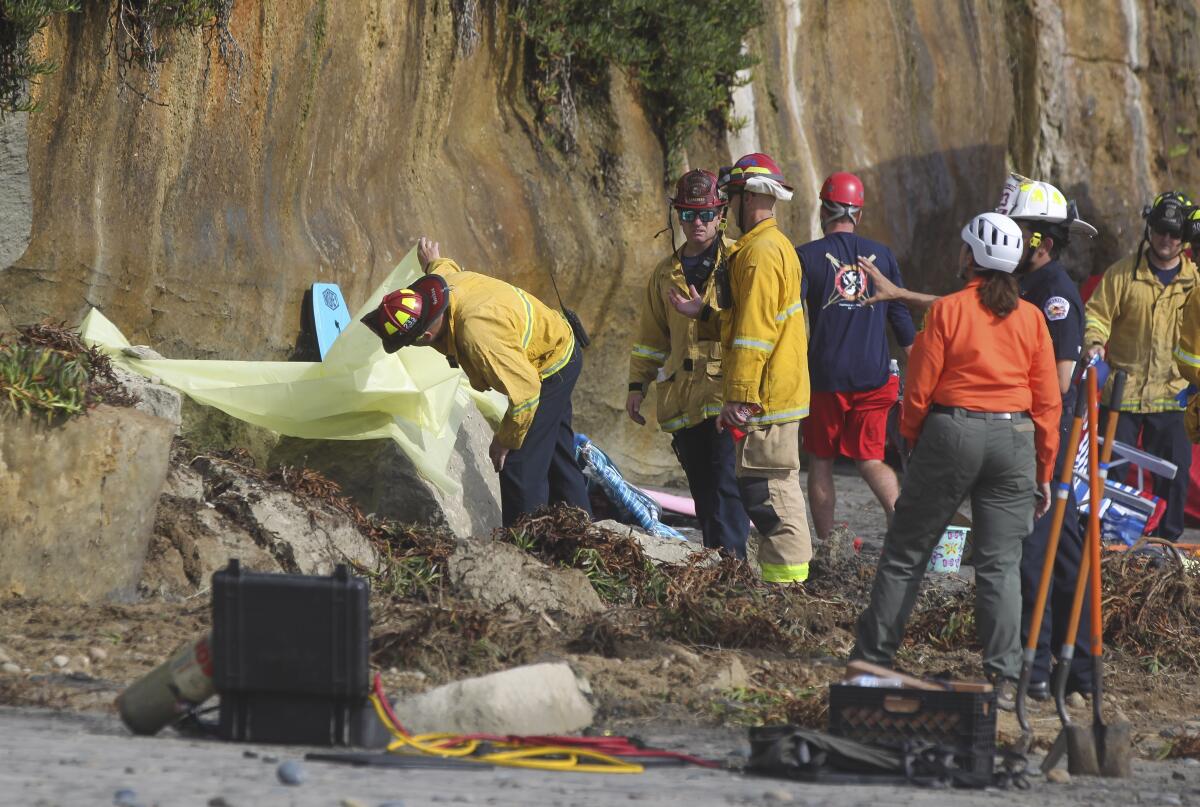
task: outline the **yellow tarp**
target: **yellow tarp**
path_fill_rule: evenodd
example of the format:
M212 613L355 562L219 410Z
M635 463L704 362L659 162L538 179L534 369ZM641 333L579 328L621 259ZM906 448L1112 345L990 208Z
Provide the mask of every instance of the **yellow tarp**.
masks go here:
M123 351L131 345L117 327L93 307L81 325L82 338L106 351L118 367L155 378L202 404L211 406L237 418L288 436L332 440L393 439L412 460L419 473L452 495L460 490L459 482L446 476L445 469L454 446L456 433L473 402L495 427L506 410L507 400L497 393L480 394L471 390L462 371L450 367L444 357L431 348L410 348L388 355L377 338L358 318L378 305L388 291L401 288L421 273L414 248L355 314L351 324L336 340L322 362L295 362L140 359Z

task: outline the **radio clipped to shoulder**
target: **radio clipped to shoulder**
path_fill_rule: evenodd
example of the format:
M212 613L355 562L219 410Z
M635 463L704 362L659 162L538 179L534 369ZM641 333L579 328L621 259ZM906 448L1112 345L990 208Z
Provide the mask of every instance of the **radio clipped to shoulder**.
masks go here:
M560 304L563 314L574 334L576 341L580 347L585 349L590 346L590 339L582 322L576 312L561 305L561 299Z

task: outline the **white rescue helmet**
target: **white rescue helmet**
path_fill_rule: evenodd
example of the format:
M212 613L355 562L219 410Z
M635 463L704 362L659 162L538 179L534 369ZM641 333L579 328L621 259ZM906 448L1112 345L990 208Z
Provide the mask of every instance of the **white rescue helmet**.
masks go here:
M976 216L963 228L961 236L973 253L975 264L984 269L1013 273L1023 258L1023 241L1020 228L1012 218L995 212L985 212Z
M1064 221L1067 217L1067 200L1060 190L1048 183L1029 179L1019 185L1016 194L1012 195L1006 210L999 208L995 211L1017 220L1032 220L1056 223Z
M1044 222L1050 225L1059 224L1064 225L1070 235L1083 235L1091 238L1097 234L1096 228L1079 218L1075 205L1067 200L1063 193L1050 183L1030 179L1013 174L1006 185L1000 203L995 212L1006 215L1015 220L1033 222Z

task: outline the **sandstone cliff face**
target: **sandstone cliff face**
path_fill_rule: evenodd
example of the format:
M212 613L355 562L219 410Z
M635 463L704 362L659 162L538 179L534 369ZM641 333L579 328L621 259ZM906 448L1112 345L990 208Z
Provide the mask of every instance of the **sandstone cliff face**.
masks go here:
M504 11L489 3L470 20L453 12L475 4L370 0L266 0L236 4L232 30L247 55L241 71L226 66L201 34L179 36L155 86L134 69L122 74L110 46L109 18L98 3L51 26L43 47L62 67L36 90L41 109L28 118L28 167L32 223L28 249L1 273L0 320L77 319L90 303L99 306L133 339L176 357L277 358L292 352L303 291L315 280L338 282L353 307L423 232L440 239L445 253L552 300L548 268L595 338L576 397L577 427L595 436L625 469L646 476L678 475L664 437L624 419L625 369L643 278L669 245L653 237L665 219L662 151L633 87L615 75L607 103L581 110L578 148L565 156L542 134L525 93L523 52ZM895 247L911 285L941 291L954 285L948 267L963 220L993 204L1008 168L1057 181L1104 234L1074 261L1088 270L1131 250L1141 229L1137 214L1148 195L1171 186L1200 193L1197 148L1198 0L1129 0L1099 5L1081 0L890 0L846 5L803 0L766 0L768 19L747 44L761 59L752 83L736 93L736 111L748 124L736 134L699 133L687 146L691 165L712 167L760 147L778 157L798 190L796 202L781 207L781 223L797 243L817 234L815 191L824 174L842 168L859 171L869 192L864 232ZM1193 146L1185 156L1166 156L1181 144Z

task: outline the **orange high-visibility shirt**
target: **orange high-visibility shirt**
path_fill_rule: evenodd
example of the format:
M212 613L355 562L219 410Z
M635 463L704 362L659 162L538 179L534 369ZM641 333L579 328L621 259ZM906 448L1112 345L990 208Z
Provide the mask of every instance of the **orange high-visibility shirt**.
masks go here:
M981 303L977 289L982 281L972 280L960 291L937 300L927 313L924 330L917 335L909 360L901 430L906 439L916 440L931 405L936 404L983 412L1029 412L1034 423L1038 483L1050 481L1059 441L1059 421L1062 407L1053 348L1043 316L1036 307L1022 300L1006 318L997 317Z

